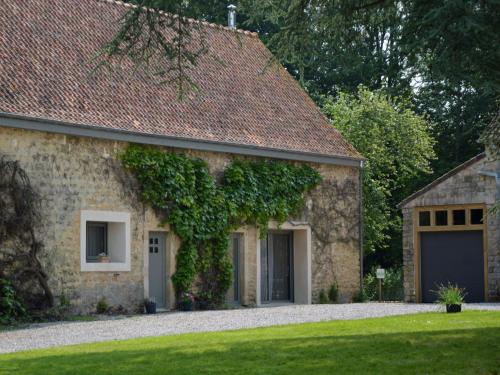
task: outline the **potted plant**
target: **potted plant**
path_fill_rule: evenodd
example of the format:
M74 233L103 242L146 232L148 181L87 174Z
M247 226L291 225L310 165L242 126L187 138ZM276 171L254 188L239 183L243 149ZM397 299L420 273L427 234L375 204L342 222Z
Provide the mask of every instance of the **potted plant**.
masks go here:
M180 298L180 302L179 306L181 311L192 311L194 306L194 299L195 301L194 295L190 292L182 292Z
M202 291L196 296L197 308L200 310L211 310L215 309L218 305L218 304L214 302L214 297L212 293L207 291Z
M466 294L463 289L460 288L456 285L449 283L446 285L441 284L436 292L434 292L438 295L437 303L441 304L446 306L447 313L456 313L461 312L461 306L464 301L464 298Z
M99 253L97 257L97 261L100 263L108 263L110 262L110 258L109 257L106 253L102 252L100 253Z
M155 314L156 312L156 306L157 306L154 296L153 298L149 298L145 299L144 303L145 309L147 314Z

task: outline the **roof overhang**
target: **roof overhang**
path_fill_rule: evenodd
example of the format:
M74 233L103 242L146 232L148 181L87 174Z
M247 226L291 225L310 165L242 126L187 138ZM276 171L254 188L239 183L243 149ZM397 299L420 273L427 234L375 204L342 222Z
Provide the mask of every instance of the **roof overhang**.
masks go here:
M251 145L216 142L177 137L147 134L97 126L72 123L34 117L4 112L0 112L0 127L7 127L84 137L103 139L126 142L195 150L228 153L242 155L263 157L297 161L348 166L359 168L363 166L363 159L343 156L336 156L266 148Z

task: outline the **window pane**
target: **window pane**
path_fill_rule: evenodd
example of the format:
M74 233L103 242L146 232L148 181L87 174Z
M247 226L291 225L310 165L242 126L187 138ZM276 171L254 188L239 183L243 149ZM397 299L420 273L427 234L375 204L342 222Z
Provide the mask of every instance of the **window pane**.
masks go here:
M445 210L441 210L443 211L436 211L435 214L435 224L438 226L444 226L448 225L448 216L447 218L448 212Z
M106 223L101 223L87 222L87 244L86 248L87 254L87 260L96 260L99 254L103 253L107 254L106 238L107 234L107 230Z
M431 224L431 220L430 211L421 211L423 212L419 212L419 225L422 226L430 226Z
M465 225L466 223L466 217L465 210L453 210L453 225Z
M471 214L471 224L483 224L483 209L472 209L470 210Z

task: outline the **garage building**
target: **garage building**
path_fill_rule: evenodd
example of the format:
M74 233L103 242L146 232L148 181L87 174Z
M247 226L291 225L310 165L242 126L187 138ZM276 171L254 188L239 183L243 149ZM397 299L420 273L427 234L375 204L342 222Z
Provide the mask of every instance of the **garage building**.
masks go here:
M435 292L441 284L453 283L466 290L466 302L500 301L500 214L488 212L500 197L500 162L482 153L454 169L405 199L399 206L403 213L403 253L405 300L409 302L434 302L436 298Z

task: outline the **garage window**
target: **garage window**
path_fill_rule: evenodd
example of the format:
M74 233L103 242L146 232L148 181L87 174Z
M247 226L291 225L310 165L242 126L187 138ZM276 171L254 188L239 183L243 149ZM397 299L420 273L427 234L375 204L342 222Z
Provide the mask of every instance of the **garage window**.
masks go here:
M483 209L472 209L470 210L471 214L471 224L474 225L483 224Z
M421 211L419 214L419 225L422 226L430 226L431 224L431 212L429 211Z
M485 208L478 205L472 205L468 206L464 205L460 206L453 206L417 207L416 209L418 217L416 217L417 227L423 230L449 230L480 229L484 224Z
M444 226L448 225L448 211L442 210L438 210L440 211L435 211L435 222L437 226Z
M465 225L466 223L466 210L464 209L460 209L462 210L453 210L453 225Z

